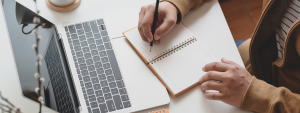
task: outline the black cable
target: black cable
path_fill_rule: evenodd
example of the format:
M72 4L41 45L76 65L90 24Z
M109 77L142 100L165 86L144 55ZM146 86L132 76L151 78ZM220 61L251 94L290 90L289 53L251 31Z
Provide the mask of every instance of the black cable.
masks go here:
M25 34L30 34L33 30L34 29L38 28L40 25L43 25L41 24L37 24L33 29L26 33L24 32L24 28L29 24L23 24L22 28L22 32Z

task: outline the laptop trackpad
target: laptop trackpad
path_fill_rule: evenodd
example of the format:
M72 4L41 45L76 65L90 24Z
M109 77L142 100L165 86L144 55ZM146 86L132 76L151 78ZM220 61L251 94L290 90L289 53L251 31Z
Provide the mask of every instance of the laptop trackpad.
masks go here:
M132 108L132 112L146 109L162 105L169 104L170 100L168 93L166 89L156 76L153 73L146 64L131 46L126 39L122 37L123 38L114 39L113 38L112 43L117 59L127 90L130 101L131 99Z

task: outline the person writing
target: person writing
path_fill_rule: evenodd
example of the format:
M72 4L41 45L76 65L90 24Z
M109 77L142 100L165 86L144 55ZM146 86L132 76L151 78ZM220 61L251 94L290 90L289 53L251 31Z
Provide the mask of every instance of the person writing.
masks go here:
M246 69L231 61L222 58L220 62L214 62L206 65L201 69L207 73L200 78L199 79L201 90L204 92L207 99L215 100L219 100L236 107L246 110L251 110L255 112L264 113L284 112L285 113L300 113L300 53L300 23L299 19L300 9L300 1L296 0L263 0L263 12L259 21L251 38L242 43L238 48ZM178 23L182 21L185 14L191 9L197 8L209 0L161 0L158 10L158 19L156 23L157 28L154 35L154 43L159 44L161 38L166 34ZM150 43L152 40L151 28L153 20L153 16L155 8L155 4L150 4L142 7L139 16L138 30L143 40ZM206 92L206 90L216 90L220 92Z

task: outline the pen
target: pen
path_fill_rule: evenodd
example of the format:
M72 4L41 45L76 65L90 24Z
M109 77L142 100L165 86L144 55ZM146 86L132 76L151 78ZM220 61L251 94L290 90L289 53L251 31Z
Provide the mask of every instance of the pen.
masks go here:
M158 14L159 0L157 0L156 3L155 12L154 13L154 17L152 25L151 30L153 37L153 39L150 43L150 53L153 46L154 37L156 25L157 18Z

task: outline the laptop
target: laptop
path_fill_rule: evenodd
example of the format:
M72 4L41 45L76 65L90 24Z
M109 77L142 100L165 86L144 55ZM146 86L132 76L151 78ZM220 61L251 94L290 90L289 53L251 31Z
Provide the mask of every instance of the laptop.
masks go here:
M81 20L71 20L62 24L58 24L54 25L50 28L45 29L39 28L39 33L43 38L39 47L40 52L43 56L41 70L41 77L47 79L43 85L42 95L45 97L45 106L61 113L123 113L134 112L168 104L170 101L169 96L165 88L143 62L127 42L125 38L121 36L117 37L113 36L115 26L123 26L117 23L124 20L114 18L114 16L98 16L100 17ZM31 34L23 34L21 30L22 26L17 24L15 13L15 5L22 5L12 0L4 0L3 8L11 41L19 76L21 86L24 96L32 100L37 101L33 89L38 85L36 79L32 76L36 71L36 65L23 65L26 64L35 64L34 50L25 48L34 43L34 40L28 41L35 36ZM29 25L26 30L33 26ZM113 20L117 22L106 22ZM24 38L19 40L20 37Z

